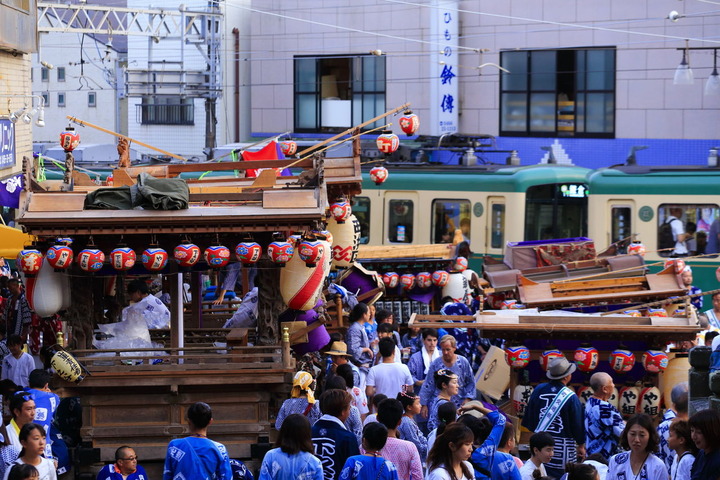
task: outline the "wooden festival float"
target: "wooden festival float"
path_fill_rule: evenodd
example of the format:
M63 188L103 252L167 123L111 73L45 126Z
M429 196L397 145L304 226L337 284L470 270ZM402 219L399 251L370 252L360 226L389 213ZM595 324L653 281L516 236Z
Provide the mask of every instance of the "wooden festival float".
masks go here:
M72 168L71 151L77 135L70 130L61 136L68 155L65 181L37 183L30 161L24 160L25 187L18 221L27 232L38 237L38 242L24 251L25 259L34 259L35 277L28 276L29 298L41 317L61 312L68 348L90 373L79 384L57 379L58 392L63 396L80 396L83 408L83 436L90 448L78 457L82 463L111 461L118 444L132 445L146 464L163 461L169 440L188 434L184 410L195 401L206 401L213 407L215 419L210 435L227 446L231 458L251 458L251 446L269 441L273 412L288 395L295 367L290 345L299 353L324 347L329 338L324 326L322 290L331 266L351 266L357 252L360 226L351 214L349 198L361 191L360 144L361 129L406 108L406 104L296 154L297 145L291 141L281 144L287 158L233 162L182 163L143 167L122 166L112 171L113 187L99 186ZM96 326L118 321L129 280L162 274L165 293L170 293L171 328L149 332L162 347L101 350L91 348ZM225 268L233 247L240 262L257 268L258 306L257 329L224 329L213 319L214 309L201 299L202 275L209 270ZM352 158L324 158L323 147L344 141L354 141ZM191 284L192 302L183 305L183 277ZM377 145L398 144L397 135L383 134ZM383 284L377 280L373 299L382 294ZM319 309L310 321L302 315ZM254 179L244 173L255 170ZM247 268L242 282L247 286Z

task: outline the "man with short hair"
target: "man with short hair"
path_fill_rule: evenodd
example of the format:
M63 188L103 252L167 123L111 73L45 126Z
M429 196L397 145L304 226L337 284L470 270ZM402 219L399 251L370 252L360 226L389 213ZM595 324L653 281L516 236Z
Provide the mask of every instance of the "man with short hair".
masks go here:
M7 283L7 287L10 293L5 305L4 316L8 336L13 335L18 335L26 342L32 319L32 310L26 297L24 289L17 278L10 278Z
M213 422L211 406L203 402L196 402L187 409L187 420L190 433L189 437L173 440L169 443L164 465L163 480L191 479L196 480L232 480L232 472L226 448L223 444L210 440L207 436L208 426Z
M60 402L60 397L52 392L49 387L49 382L51 378L51 374L42 369L35 369L30 372L28 379L29 388L28 390L33 396L36 406L36 412L34 422L40 425L45 429L47 441L45 451L48 458L52 457L52 438L50 434L50 427L56 410Z
M590 385L593 390L593 394L587 401L585 407L586 448L589 455L598 453L607 459L618 452L618 445L625 423L619 411L608 401L614 392L614 385L612 377L604 372L597 372L590 377Z
M546 467L548 475L559 479L564 473L566 463L571 462L583 461L585 456L585 437L584 418L582 406L575 392L567 386L571 380L573 372L577 369L576 363L570 363L564 356L551 359L546 374L550 382L538 385L534 390L528 402L527 408L521 424L532 432L546 432L553 436L554 442L554 455Z
M407 365L413 378L415 389L415 393L419 394L425 379L431 363L441 356L437 347L438 335L438 331L433 328L427 328L422 330L421 334L422 338L422 349L411 356Z
M123 321L133 318L140 317L144 319L148 328L168 328L170 324L170 312L162 301L150 293L147 283L142 280L134 280L127 285L127 292L130 300L134 303L123 309L121 317Z
M120 446L115 453L115 463L106 465L99 472L96 480L148 480L148 477L143 467L138 464L138 458L134 450L128 446Z
M7 344L11 354L5 357L2 362L2 371L0 375L0 379L4 380L8 379L14 382L16 386L24 387L28 386L29 375L35 367L35 363L33 357L22 350L25 343L24 339L20 335L14 334L9 336Z
M389 398L396 398L399 393L407 388L411 388L413 384L412 376L407 366L401 363L395 362L396 346L394 340L386 337L380 339L379 346L380 355L382 356L382 362L372 367L369 372L366 381L366 394L369 399L377 393L381 393L385 395Z
M682 208L678 207L671 207L669 210L669 214L664 223L668 224L671 228L673 239L675 242L674 248L670 256L677 257L688 256L689 252L687 248L686 241L689 237L685 230L684 224L681 219L683 212Z
M350 415L352 397L345 389L328 389L320 397L320 408L323 415L312 427L312 441L314 445L315 454L322 462L324 480L337 480L348 458L359 454L358 443L356 436L345 428L344 423Z
M387 323L379 323L377 330L377 335L379 340L384 338L388 338L392 339L395 345L395 353L393 358L395 363L402 363L402 354L400 349L394 336L393 335L394 331L392 325ZM376 365L382 362L382 355L378 352L375 356L373 361L373 365Z
M381 457L391 462L397 470L398 478L405 480L423 480L422 465L417 447L411 442L397 438L397 429L401 423L404 411L401 402L393 398L387 398L378 405L377 421L385 426L388 431L388 436L386 444L379 452Z
M531 457L527 461L519 470L522 480L534 480L533 472L540 469L540 473L543 477L548 475L545 465L550 462L554 455L554 448L555 442L553 436L546 432L540 432L532 435L529 440L529 445L531 453Z
M664 461L669 471L672 465L675 453L668 445L668 441L670 425L675 417L686 421L688 417L689 386L688 382L683 382L674 386L671 391L671 407L666 410L660 423L657 428L657 432L659 437L659 444L658 451L654 454Z
M348 354L346 342L340 341L336 341L331 344L330 349L325 353L330 356L330 358L332 363L329 371L327 374L326 381L330 379L332 376L336 375L337 367L347 364L352 368L353 374L353 384L358 387L360 387L360 372L357 366L349 361L350 354Z

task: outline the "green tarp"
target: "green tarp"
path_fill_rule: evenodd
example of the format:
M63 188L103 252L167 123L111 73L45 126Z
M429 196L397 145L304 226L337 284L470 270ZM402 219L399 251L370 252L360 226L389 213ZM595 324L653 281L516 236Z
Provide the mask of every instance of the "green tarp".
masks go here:
M156 178L146 173L142 173L138 176L136 185L125 187L101 188L87 194L84 209L105 209L122 210L133 209L138 207L149 210L174 210L187 209L189 204L189 189L185 180L177 178L162 179Z

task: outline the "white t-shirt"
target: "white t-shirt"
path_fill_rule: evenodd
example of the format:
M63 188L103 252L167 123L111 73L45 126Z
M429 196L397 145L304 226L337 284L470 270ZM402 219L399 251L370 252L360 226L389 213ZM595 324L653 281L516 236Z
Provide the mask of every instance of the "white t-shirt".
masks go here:
M678 241L679 235L686 233L682 221L671 215L667 220L671 226L673 237L676 241L674 252L676 254L687 254L688 250L685 242Z
M538 469L540 470L542 476L546 476L547 474L545 469L544 464L541 463L539 468L535 466L531 459L528 459L523 466L519 470L520 475L522 480L533 480L533 472Z
M429 473L425 478L425 480L452 480L448 472L442 464L440 467L436 468ZM460 480L474 480L473 475L474 471L472 465L466 461L462 463L464 463L467 468L470 473L471 471L471 477L463 476L457 479Z
M366 381L366 386L375 386L375 394L381 393L385 395L389 398L396 398L399 392L401 392L403 385L413 385L412 377L407 365L400 363L382 363L372 367L369 371Z
M41 463L35 466L39 473L39 477L38 480L57 480L57 476L55 467L53 461L47 458L41 457ZM3 480L7 480L13 465L16 464L24 464L23 460L19 457L16 461L6 467L5 476L4 474Z
M691 470L693 463L694 465L695 457L689 452L688 452L682 456L679 461L677 455L675 455L674 460L671 467L670 478L672 480L691 480Z

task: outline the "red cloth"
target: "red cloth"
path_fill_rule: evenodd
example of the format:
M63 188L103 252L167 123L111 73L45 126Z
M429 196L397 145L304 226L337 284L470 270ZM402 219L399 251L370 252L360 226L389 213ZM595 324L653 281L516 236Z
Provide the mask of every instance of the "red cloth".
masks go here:
M270 143L257 152L251 152L245 151L241 154L244 161L275 160L281 159L281 152L279 152L279 147L276 141L271 141ZM247 169L245 174L246 178L256 178L262 169ZM283 169L275 169L276 175L280 175Z

